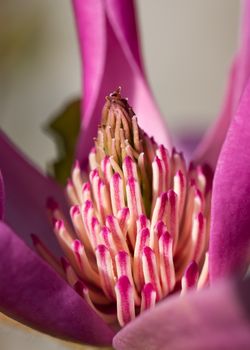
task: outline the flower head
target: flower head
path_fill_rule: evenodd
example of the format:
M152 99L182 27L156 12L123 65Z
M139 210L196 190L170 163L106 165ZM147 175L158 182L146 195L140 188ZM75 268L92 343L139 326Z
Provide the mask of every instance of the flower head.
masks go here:
M192 166L187 169L183 155L174 149L170 153L163 145L159 145L138 126L137 119L127 100L122 98L119 89L107 97L94 146L89 155L89 168L88 181L84 181L85 174L81 171L78 161L74 167L67 188L68 198L72 205L70 213L74 231L64 218L57 206L51 199L48 203L54 225L54 232L66 258L62 258L61 266L43 244L33 235L33 241L37 250L77 291L103 319L109 323L114 323L117 319L121 327L146 309L152 308L156 303L171 293L179 291L183 294L190 288L200 288L208 283L208 253L211 187L211 179L202 166Z
M187 168L183 156L173 149L146 81L137 40L133 1L93 0L74 1L74 5L85 71L82 128L76 153L80 163L76 163L67 187L67 193L72 205L70 213L72 223L68 220L66 203L62 191L51 179L43 176L23 158L1 132L0 137L0 163L3 176L0 176L0 309L11 317L52 335L86 343L105 345L113 343L116 349L163 348L167 346L176 349L201 349L206 344L208 348L249 348L249 323L243 311L249 316L249 279L238 284L231 280L217 284L216 279L244 272L249 262L250 157L249 148L250 133L249 28L250 1L245 2L246 14L243 27L245 34L237 58L234 62L225 107L218 122L210 131L194 157L194 164ZM120 84L124 86L125 92L138 114L140 125L147 133L156 137L164 146L158 144L141 130L126 100L122 99L119 90L107 99L94 147L89 154L89 176L82 172L96 132L104 94ZM41 233L41 239L33 235L32 239L36 250L47 262L41 259L29 248L30 232ZM208 160L215 172L211 190L211 172L199 160ZM211 288L185 293L189 289L198 288L208 282ZM125 326L120 330L107 324L117 322ZM58 242L65 256L58 261ZM56 235L52 235L47 214L52 224ZM51 196L47 203L47 213L44 207L45 199ZM142 313L161 300L156 307Z

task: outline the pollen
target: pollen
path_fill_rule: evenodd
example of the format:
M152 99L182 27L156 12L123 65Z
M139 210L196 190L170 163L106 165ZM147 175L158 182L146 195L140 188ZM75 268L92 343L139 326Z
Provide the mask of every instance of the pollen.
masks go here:
M170 150L158 144L138 126L137 118L127 100L122 98L119 89L107 97L103 110L101 122L94 140L94 146L89 155L89 167L88 172L82 170L77 161L65 189L71 206L70 211L71 223L64 217L57 204L51 199L47 204L56 237L64 255L59 262L37 237L33 235L33 241L37 251L107 323L123 326L146 310L154 307L156 303L174 293L185 294L191 289L199 289L209 284L208 254L211 188L212 174L206 166L186 165L183 155L174 149Z

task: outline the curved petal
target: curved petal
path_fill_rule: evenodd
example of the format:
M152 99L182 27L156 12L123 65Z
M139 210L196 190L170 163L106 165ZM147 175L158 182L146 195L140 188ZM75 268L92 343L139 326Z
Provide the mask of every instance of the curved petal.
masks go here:
M226 93L224 101L221 112L218 119L214 123L208 130L203 137L195 150L194 154L191 158L197 163L206 162L214 169L215 169L219 154L227 133L230 124L234 109L233 102L234 98L236 75L237 75L238 61L236 57L230 70L229 79Z
M250 72L250 0L244 0L242 3L242 11L241 30L239 50L237 56L234 61L231 69L224 103L219 117L210 128L197 148L193 157L197 162L204 161L210 164L214 169L231 121L235 113L241 96L245 88Z
M138 44L133 0L126 1L126 7L123 1L99 0L94 1L88 0L84 1L78 0L73 0L77 27L79 34L79 38L84 70L83 85L84 96L82 108L83 114L82 125L82 129L77 151L77 156L83 164L86 160L90 149L92 145L92 140L96 133L97 127L100 121L101 112L105 97L109 93L115 90L118 86L122 86L123 95L129 97L129 101L135 110L142 128L151 135L155 136L158 142L170 145L165 126L148 86L143 71Z
M250 323L246 316L240 303L233 283L225 282L208 289L199 292L193 291L183 297L173 296L158 304L154 309L147 311L130 323L115 336L113 343L115 349L123 350L127 349L136 350L143 349L154 350L159 349L184 350L198 350L202 349L211 350L223 349L232 350L237 349L248 350L250 342ZM247 289L246 292L250 293L250 284L243 286Z
M5 196L4 185L3 179L1 171L0 172L0 220L2 220L3 219L4 211Z
M250 153L250 79L243 95L237 112L231 124L219 158L214 178L212 197L210 245L209 249L210 253L210 276L212 280L217 278L245 268L250 261L250 233L249 235L250 222Z
M26 246L6 224L0 221L0 310L10 316L32 327L55 336L76 341L84 342L92 344L105 345L110 344L113 336L113 332L89 307L82 298L41 259Z
M31 245L30 233L35 233L41 236L42 240L55 252L60 252L58 246L54 237L52 228L50 227L46 210L46 201L48 197L53 196L63 207L64 199L63 191L50 179L44 176L24 158L10 142L4 134L0 130L0 167L4 181L5 189L5 221L16 230L22 239Z

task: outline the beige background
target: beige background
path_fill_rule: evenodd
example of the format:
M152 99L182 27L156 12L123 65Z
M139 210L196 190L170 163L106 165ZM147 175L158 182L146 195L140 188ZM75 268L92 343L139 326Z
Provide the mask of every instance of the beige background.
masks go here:
M222 98L226 75L231 58L236 46L239 12L239 0L138 0L138 6L146 65L151 84L160 106L170 125L173 130L203 128L216 116ZM0 35L0 123L3 128L28 155L38 164L44 168L46 161L52 157L54 150L53 142L40 130L47 118L59 109L69 99L80 94L80 62L71 8L69 0L23 0L20 7L20 0L0 1L0 21L2 29Z
M146 65L151 84L160 106L172 130L203 130L217 114L222 97L228 67L237 43L239 14L239 0L138 0L138 6ZM70 1L66 0L7 0L0 3L0 125L21 148L40 166L44 169L47 161L52 158L55 152L53 143L41 130L47 118L59 109L63 103L80 94L80 63ZM49 338L26 335L20 330L12 331L12 325L5 326L0 325L0 350L13 349L64 349L68 346L50 342Z

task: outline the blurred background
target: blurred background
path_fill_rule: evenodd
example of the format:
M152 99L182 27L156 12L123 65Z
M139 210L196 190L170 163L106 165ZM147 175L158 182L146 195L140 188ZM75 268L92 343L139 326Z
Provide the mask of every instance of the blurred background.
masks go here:
M0 126L23 151L38 165L44 170L48 161L55 157L55 147L53 141L42 131L49 117L54 115L68 101L80 95L80 60L70 0L21 0L0 1ZM144 55L149 80L160 107L168 122L170 128L177 133L184 130L203 131L217 115L222 99L229 65L237 44L239 16L239 0L156 0L138 0L137 3ZM26 337L21 332L0 324L0 339L1 349L33 349L37 335ZM53 344L42 336L35 348L64 349L64 345Z
M54 144L42 129L49 117L55 114L68 101L80 94L80 59L70 0L21 0L0 1L0 125L22 150L44 169L46 162L55 155ZM239 0L191 0L187 1L179 0L138 0L137 3L144 55L149 80L160 107L173 131L181 131L186 129L203 130L218 113L222 99L228 68L237 44L239 13Z

